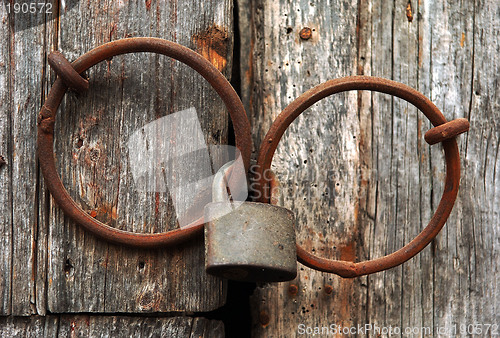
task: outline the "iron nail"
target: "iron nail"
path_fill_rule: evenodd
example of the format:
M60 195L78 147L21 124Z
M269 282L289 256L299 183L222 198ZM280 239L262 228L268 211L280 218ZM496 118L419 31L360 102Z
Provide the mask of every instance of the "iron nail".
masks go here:
M301 39L306 40L310 39L312 36L312 32L311 28L307 27L305 27L300 30L299 35Z

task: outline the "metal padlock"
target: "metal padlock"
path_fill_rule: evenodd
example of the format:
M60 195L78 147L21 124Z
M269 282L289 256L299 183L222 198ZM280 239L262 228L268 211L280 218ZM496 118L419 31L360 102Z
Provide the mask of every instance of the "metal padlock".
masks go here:
M279 282L294 279L297 273L295 225L294 213L285 208L269 204L251 202L233 201L227 191L227 184L226 174L233 163L229 162L218 171L214 178L212 190L214 202L207 204L204 211L205 219L205 265L207 273L220 277L234 280L260 282Z

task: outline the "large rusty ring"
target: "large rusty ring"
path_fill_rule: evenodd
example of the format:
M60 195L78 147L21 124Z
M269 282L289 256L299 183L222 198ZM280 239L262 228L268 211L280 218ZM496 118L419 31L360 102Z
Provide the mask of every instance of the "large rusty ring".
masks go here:
M38 156L43 175L48 188L59 207L74 221L95 235L108 241L129 246L148 248L179 243L203 231L203 224L194 223L183 228L162 233L148 234L134 233L116 229L98 221L82 210L71 197L65 188L57 172L55 164L55 157L53 149L54 127L56 112L68 88L79 90L84 90L86 86L85 80L74 78L96 64L117 55L138 52L149 52L162 54L184 63L194 69L208 81L222 99L232 119L235 132L236 147L240 150L245 167L248 168L252 146L249 121L241 101L231 85L226 79L207 59L188 48L172 42L157 38L149 38L140 37L118 40L104 44L86 53L77 59L71 64L58 53L49 56L49 62L58 75L39 114L38 125Z
M273 123L270 129L266 135L259 152L258 161L255 171L255 181L254 186L261 192L259 201L269 203L269 197L268 191L271 177L266 174L270 167L274 153L283 134L289 125L306 109L318 101L333 94L353 90L369 90L389 94L403 99L417 107L431 122L435 127L447 124L447 132L443 132L442 128L433 128L427 133L436 137L442 144L445 152L446 164L446 175L444 191L439 204L429 223L418 236L402 248L393 253L383 257L368 261L358 263L346 261L330 260L316 256L306 251L297 244L297 253L299 262L313 269L337 274L343 277L356 277L382 271L396 266L403 263L413 257L434 239L444 225L453 207L458 192L460 176L460 161L457 143L454 138L458 133L468 130L469 124L465 119L460 119L454 123L448 122L436 106L421 93L403 84L382 78L363 76L352 76L328 81L315 87L303 94L286 107Z

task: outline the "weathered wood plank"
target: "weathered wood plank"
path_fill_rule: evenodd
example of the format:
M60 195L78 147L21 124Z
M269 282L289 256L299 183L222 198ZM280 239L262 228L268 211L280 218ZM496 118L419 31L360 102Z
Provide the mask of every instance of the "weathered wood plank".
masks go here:
M9 42L9 61L10 69L9 78L10 84L5 88L9 91L10 105L7 112L10 116L11 129L10 133L11 143L8 155L10 162L12 193L12 240L11 295L12 306L11 314L16 315L28 315L37 311L35 305L37 258L37 236L38 220L37 187L38 171L36 159L36 120L43 96L42 87L45 78L44 65L46 50L46 31L43 22L51 16L42 11L34 13L14 13L13 6L7 20L10 27L10 36L5 40Z
M384 255L394 251L410 241L425 227L431 216L431 177L429 167L429 149L423 140L422 135L428 128L429 124L426 118L412 106L399 99L383 99L378 95L373 95L375 140L369 147L373 147L377 175L373 176L370 181L377 183L375 230L365 243L373 243L373 257ZM430 256L430 250L426 249L416 257L400 267L369 277L369 322L380 326L390 324L399 328L410 327L421 327L432 323L431 311L432 289L432 274ZM419 34L426 34L420 23L422 14L418 4L400 1L393 4L379 2L373 3L374 17L381 18L373 23L371 56L372 62L372 75L390 78L424 91L419 85L419 78L423 62L420 48L421 38ZM392 28L392 34L386 34Z
M175 212L167 193L137 192L132 178L127 143L132 133L148 123L168 114L195 107L208 144L226 143L228 119L222 102L206 81L188 67L162 56L145 54L116 57L93 68L88 73L91 79L91 89L83 95L69 94L58 116L56 148L59 168L63 181L73 197L81 204L82 208L100 220L119 228L137 232L161 232L175 227ZM208 311L221 306L225 300L224 282L204 273L202 239L181 247L147 251L118 247L96 239L66 219L58 208L51 203L48 268L48 308L53 312L151 312L174 311ZM222 0L208 3L193 1L188 2L152 1L133 3L110 2L106 3L82 2L65 12L60 21L58 48L71 60L92 48L110 40L135 36L153 36L165 38L195 49L208 57L226 74L230 75L232 48L232 2ZM74 24L83 20L85 24Z
M8 42L0 44L0 157L0 198L0 260L1 264L0 269L0 315L6 315L10 313L11 309L11 280L12 258L12 160L10 148L11 146L11 105L10 82L11 69L10 54L10 35L8 15L6 8L2 5L0 8L0 40Z
M0 6L0 40L8 42L0 44L0 157L0 195L0 260L1 264L0 273L0 315L10 314L11 297L12 242L12 159L9 149L11 146L11 116L10 112L11 108L10 79L11 70L10 55L10 37L9 22L7 10L4 6Z
M41 173L40 168L38 168L37 187L38 191L37 200L37 214L38 220L35 234L37 250L33 259L35 260L34 281L34 307L36 314L43 315L47 313L48 257L50 249L48 245L48 235L50 231L49 225L50 211L50 195L47 189ZM60 16L66 13L59 11L57 2L52 0L52 10L46 14L45 21L38 23L44 26L45 37L44 46L45 52L44 61L46 61L47 52L56 49L58 32L58 24ZM45 62L43 72L43 77L41 82L42 94L41 106L52 84L56 78L55 74L50 71L49 65ZM75 2L71 2L66 5L71 7L75 6Z
M179 317L158 317L101 316L83 315L72 316L68 315L50 315L45 317L37 316L27 317L8 317L0 318L0 336L5 337L100 337L206 337L224 337L224 327L222 322L210 320L203 318Z
M0 335L4 337L55 337L57 332L57 328L58 322L57 317L53 316L53 317L32 316L30 317L4 317L0 318Z
M15 13L13 6L3 2L0 10L2 14L0 34L2 42L0 68L0 110L2 115L0 129L2 152L7 164L1 171L2 178L0 182L2 193L0 205L0 227L2 232L1 257L3 264L1 270L1 291L2 297L0 313L5 314L25 315L36 312L36 292L44 294L44 286L38 287L34 271L44 264L36 259L38 222L37 186L38 172L35 156L36 148L34 144L36 137L35 123L36 115L42 100L42 83L45 79L44 64L46 36L47 30L42 23L49 21L54 17L54 12L48 13L44 10L34 13Z
M459 141L462 160L462 177L458 203L455 211L448 222L446 231L436 240L435 279L435 304L434 309L436 325L460 325L474 323L499 323L500 317L498 306L500 298L499 265L500 240L499 229L500 219L498 214L500 194L498 177L500 132L498 125L500 99L498 86L499 56L500 45L498 37L500 32L499 18L500 4L496 1L478 1L471 4L466 2L460 6L452 1L434 10L448 12L447 19L436 18L432 39L434 47L432 51L432 94L437 103L445 108L454 117L466 117L470 119L472 130Z
M459 117L461 112L471 120L473 131L461 144L464 157L464 188L461 193L462 202L459 206L462 227L472 227L472 231L464 231L468 237L471 232L473 241L464 255L468 262L464 260L463 265L471 264L468 286L462 286L463 293L470 292L469 317L469 321L478 318L484 323L500 323L500 317L500 168L500 89L498 81L500 70L500 25L499 21L500 3L493 1L478 1L474 8L474 18L473 37L471 42L471 31L467 32L465 43L474 43L472 89L467 93L471 96L469 110L457 111ZM482 176L482 181L477 179Z
M471 2L437 1L411 1L411 23L406 0L336 2L327 6L319 2L275 3L263 0L241 4L243 98L253 120L255 141L261 140L275 116L300 93L327 79L357 73L391 78L411 85L430 97L448 118L469 117L472 125L470 134L459 138L463 172L459 199L449 222L432 246L401 267L368 277L348 281L301 267L297 281L259 288L254 297L255 336L295 336L300 323L310 326L371 324L398 327L428 327L436 334L438 328L474 323L498 323L500 298L498 277L500 206L498 106L499 40L499 4L491 0ZM39 17L0 21L0 37L9 42L0 46L0 154L5 156L8 164L0 169L0 260L0 314L45 313L46 301L50 311L116 312L207 311L224 303L224 284L203 275L201 242L174 250L131 251L98 241L64 218L45 193L34 159L34 120L46 89L45 52L57 47L71 59L103 42L127 36L152 35L178 41L210 56L203 32L214 23L228 31L227 56L213 60L229 74L231 41L231 2L220 1L215 4L143 3L82 3L61 9L61 19L38 27ZM284 185L282 204L297 211L300 243L324 256L361 260L382 256L402 246L425 226L441 195L444 170L441 147L428 147L421 138L430 125L412 106L381 94L352 93L325 100L296 121L281 143L273 165ZM173 227L171 204L166 195L136 194L130 175L126 142L132 132L166 113L176 112L195 104L210 141L225 141L227 117L204 83L179 65L159 56L119 56L89 72L93 87L85 96L70 94L58 122L57 159L66 185L84 208L110 224L136 231L161 231ZM78 330L83 335L151 335L153 331L194 336L221 328L219 321L205 325L203 320L186 318L164 319L171 324L157 324L158 318L63 316L1 319L0 335L67 336ZM304 25L314 29L311 40L301 40L297 34ZM134 71L139 63L145 66L141 75ZM290 284L298 287L297 296L290 292Z
M459 199L446 226L433 244L407 263L392 270L353 280L346 280L300 268L298 281L258 288L254 296L254 336L292 336L298 332L298 325L314 326L370 324L380 327L417 328L423 334L462 324L499 322L498 306L499 216L498 150L499 146L497 73L499 66L499 4L493 1L467 2L441 1L359 1L346 8L342 3L326 4L314 2L276 3L265 1L240 3L240 22L253 28L242 41L249 41L242 46L242 96L250 112L257 146L274 118L297 95L316 84L335 77L356 74L380 76L405 83L417 89L433 100L448 119L467 117L471 119L471 133L458 139L463 171ZM441 146L428 147L422 136L431 124L412 105L385 95L362 92L354 96L338 96L318 104L293 123L280 144L272 165L283 185L281 204L293 209L297 215L299 242L325 256L357 261L383 256L403 246L425 227L442 194L445 170ZM303 41L296 34L304 25L316 29L311 40ZM314 191L330 183L335 189L334 196L326 197ZM298 294L294 296L289 293L289 284L298 285ZM323 292L325 283L334 287L330 296ZM240 26L242 34L249 31ZM334 174L325 178L326 171Z
M279 178L283 187L281 204L294 210L297 220L298 243L320 255L349 260L359 256L361 248L358 244L359 228L357 217L358 200L353 191L358 190L359 160L357 153L359 129L356 91L328 98L309 109L291 125L279 144L272 166ZM250 110L255 142L259 144L272 121L282 109L301 93L328 79L355 74L357 61L356 34L358 10L358 1L334 1L328 4L319 2L258 1L240 5L240 9L252 5L254 34L253 51L244 44L242 53L253 63L252 80L242 75L243 80L254 84L250 94L242 94ZM299 265L299 275L295 281L258 288L254 296L255 336L295 336L299 324L326 324L353 325L364 323L366 295L365 287L366 278L348 280L315 271ZM298 34L304 26L312 29L312 38L303 41ZM295 295L294 286L299 290ZM361 304L354 307L349 304Z

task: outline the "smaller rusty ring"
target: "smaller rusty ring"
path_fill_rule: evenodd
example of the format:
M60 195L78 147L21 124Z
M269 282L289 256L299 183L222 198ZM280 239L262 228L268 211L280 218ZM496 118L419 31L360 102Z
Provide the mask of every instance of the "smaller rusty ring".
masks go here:
M448 122L435 105L421 93L403 84L382 78L363 76L352 76L328 81L313 88L300 96L286 107L273 123L262 143L259 153L257 164L254 170L255 175L253 185L259 193L259 202L269 203L267 190L269 189L269 179L266 174L270 167L274 153L280 140L288 126L305 110L320 100L333 94L353 90L369 90L389 94L403 99L417 107L431 122L435 126L443 125ZM445 153L446 163L446 176L443 194L438 206L428 225L410 242L402 248L393 253L383 257L359 263L326 259L313 255L297 244L297 254L299 262L311 268L321 271L338 274L342 277L355 277L385 270L401 264L413 257L432 241L444 225L453 207L458 191L460 176L460 161L457 143L453 137L442 142Z
M177 244L202 233L204 223L197 224L198 220L181 229L177 229L162 233L146 234L129 232L111 227L91 217L73 200L65 188L57 172L53 147L56 112L68 88L64 80L58 77L52 87L38 117L38 129L37 142L39 163L49 191L60 208L74 221L95 235L110 242L134 247L149 248ZM149 52L162 54L177 60L191 67L206 79L222 99L232 119L235 134L236 146L240 151L246 170L249 166L252 145L249 122L245 110L241 101L233 88L224 76L204 57L188 48L166 40L155 38L138 37L119 40L106 43L86 53L70 64L78 75L98 63L120 54L140 52Z
M65 84L72 89L78 92L83 92L89 89L89 85L88 81L81 76L73 67L69 61L58 51L54 51L48 55L48 62L57 75L61 77Z

